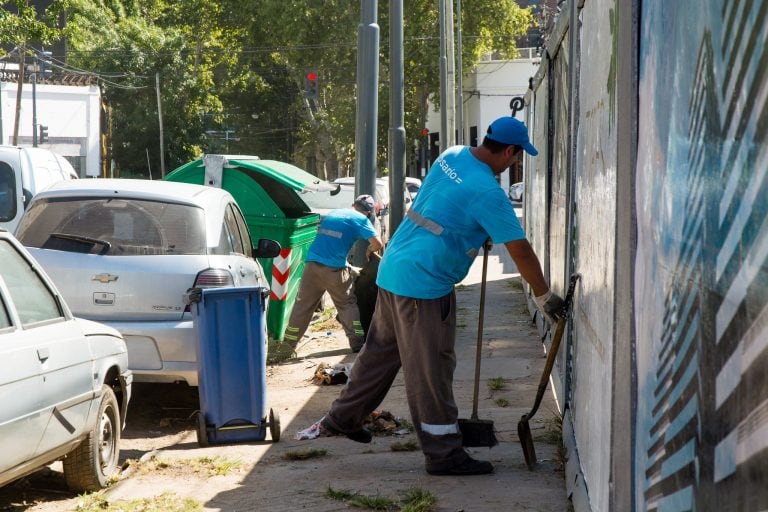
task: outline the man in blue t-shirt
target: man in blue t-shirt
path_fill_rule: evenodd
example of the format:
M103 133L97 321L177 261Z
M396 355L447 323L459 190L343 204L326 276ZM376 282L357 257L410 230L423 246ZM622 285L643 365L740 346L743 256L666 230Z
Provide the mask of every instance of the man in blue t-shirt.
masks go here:
M455 146L444 151L433 164L410 210L391 240L380 264L377 282L379 289L376 307L366 342L353 367L348 383L321 422L321 434L326 435L344 435L357 442L370 442L371 433L362 428L363 420L383 401L402 364L409 408L425 459L427 473L435 475L470 475L491 473L494 467L488 462L473 459L464 451L452 387L456 360L454 351L456 315L454 286L464 278L479 249L488 238L505 245L523 277L533 289L538 307L552 320L563 310L564 301L550 290L537 257L525 236L510 201L496 181L496 176L508 168L523 150L535 156L538 152L530 143L526 126L512 117L502 117L491 124L480 147Z
M328 292L337 310L338 318L344 329L353 352L359 352L365 341L354 289L354 276L347 264L347 255L355 242L362 239L368 241L366 257L382 248L383 244L368 217L374 210L374 200L369 194L356 197L351 209L339 209L330 211L320 223L317 235L309 249L300 285L284 338L293 351L307 329L318 303L324 292Z

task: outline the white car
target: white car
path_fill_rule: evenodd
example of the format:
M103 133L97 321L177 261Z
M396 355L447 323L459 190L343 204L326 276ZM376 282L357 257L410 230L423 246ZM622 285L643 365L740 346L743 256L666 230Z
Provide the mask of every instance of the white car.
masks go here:
M25 209L34 195L54 183L62 180L77 179L78 175L70 163L62 156L47 149L12 146L0 146L0 227L4 228L13 233L16 228Z
M382 240L387 243L391 233L389 222L390 195L388 178L376 178L374 196L376 203L376 213L381 225L381 232ZM336 179L333 183L345 186L352 186L354 189L355 181L355 177L344 177ZM406 181L406 185L403 196L405 211L407 211L413 200Z
M184 382L195 387L198 383L196 349L192 315L183 298L189 288L269 286L257 257L273 257L280 252L277 242L263 238L254 248L243 214L229 192L218 188L174 182L118 179L92 179L61 182L38 194L23 217L18 230L18 237L47 271L64 295L76 315L108 324L122 333L128 346L129 362L137 382Z
M337 209L351 208L356 197L355 186L348 184L336 184L337 188L331 191L303 191L300 197L309 207L313 213L317 213L322 220L328 212ZM372 222L375 229L384 242L388 239L386 230L382 221L387 219L386 212L382 213L380 206L383 202L377 188L374 194L374 200L376 204L376 213L373 217Z
M105 487L116 472L119 458L119 443L130 396L132 379L125 342L116 330L99 323L75 318L52 282L40 266L6 230L0 230L0 487L59 459L63 459L64 476L68 487L77 492L94 491Z

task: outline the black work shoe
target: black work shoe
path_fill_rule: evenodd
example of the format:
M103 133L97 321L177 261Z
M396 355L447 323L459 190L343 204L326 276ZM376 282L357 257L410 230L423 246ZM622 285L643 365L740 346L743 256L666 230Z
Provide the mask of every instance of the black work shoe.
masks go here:
M362 428L356 431L349 433L342 432L336 429L329 423L325 417L320 422L321 435L328 436L344 436L353 441L361 443L370 443L372 440L372 435L370 431Z
M488 474L494 472L494 467L490 462L477 460L470 457L468 457L465 461L449 468L443 469L427 469L427 473L431 475L442 476L452 476L475 475Z

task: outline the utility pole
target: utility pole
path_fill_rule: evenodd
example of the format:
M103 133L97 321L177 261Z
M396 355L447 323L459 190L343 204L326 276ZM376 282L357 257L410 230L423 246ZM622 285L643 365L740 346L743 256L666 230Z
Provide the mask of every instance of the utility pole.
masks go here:
M374 195L376 171L379 64L379 27L377 23L377 14L378 4L377 0L361 0L361 22L358 28L357 88L356 145L355 175L356 193ZM360 244L356 244L353 254L353 263L357 266L362 266L365 262L365 248Z
M404 217L405 156L406 133L404 126L404 67L403 44L403 0L389 0L390 12L390 118L389 141L389 178L390 198L389 233L390 239Z
M18 139L20 119L21 105L22 92L24 77L25 60L26 48L25 44L22 44L20 50L17 90L15 115L13 136L12 139L12 145L18 145Z
M440 148L441 152L455 143L454 99L455 95L453 53L453 0L439 0L440 48L440 104L441 110Z
M31 75L32 87L32 123L33 143L33 147L38 147L37 120L36 95L36 90L37 70Z
M461 0L456 0L456 29L457 53L456 58L457 64L456 79L457 77L456 104L457 145L464 145L463 93L463 73L462 42L462 34L461 30L462 22Z
M156 86L157 104L159 128L160 161L161 179L165 177L164 149L164 137L162 113L160 86L160 73L156 71ZM150 178L151 180L151 173Z

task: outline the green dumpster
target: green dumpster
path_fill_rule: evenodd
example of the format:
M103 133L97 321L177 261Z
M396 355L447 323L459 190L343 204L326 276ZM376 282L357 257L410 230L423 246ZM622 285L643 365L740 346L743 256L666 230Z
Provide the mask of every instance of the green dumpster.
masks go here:
M267 330L272 339L282 341L298 290L308 250L316 235L320 216L313 213L300 197L301 192L311 190L331 190L333 186L306 172L288 163L259 159L253 156L206 155L201 159L184 164L167 175L166 180L220 187L231 193L243 212L253 239L268 238L278 241L283 249L278 257L259 260L267 275L271 290L267 314Z

